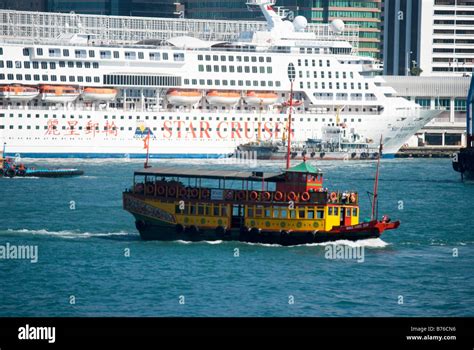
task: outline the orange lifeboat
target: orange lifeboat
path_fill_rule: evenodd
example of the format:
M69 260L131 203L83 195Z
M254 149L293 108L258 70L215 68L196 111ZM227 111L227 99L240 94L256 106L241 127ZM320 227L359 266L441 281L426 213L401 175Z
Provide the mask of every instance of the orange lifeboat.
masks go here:
M79 89L71 86L51 85L42 85L40 88L41 96L44 101L56 103L72 102L78 97L80 93Z
M188 90L170 89L167 93L167 99L171 105L193 105L197 103L201 100L202 96L202 92L195 90Z
M0 86L0 98L11 99L9 100L25 101L30 100L34 98L39 95L39 90L34 87L30 87L19 85L6 85L4 86Z
M237 104L240 100L241 96L239 92L229 91L224 91L212 90L214 91L209 91L206 96L207 101L212 105L233 105Z
M118 92L117 89L111 88L100 88L86 87L88 88L84 88L82 96L85 101L112 101L115 99Z
M278 95L276 93L272 92L267 92L261 91L263 92L255 91L248 91L245 96L244 99L247 104L252 105L265 105L265 106L274 104L276 103L278 99Z

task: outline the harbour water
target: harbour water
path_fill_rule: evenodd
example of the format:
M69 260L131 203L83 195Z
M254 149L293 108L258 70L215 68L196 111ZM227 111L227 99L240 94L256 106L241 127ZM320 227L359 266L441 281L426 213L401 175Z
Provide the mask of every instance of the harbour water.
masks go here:
M326 244L292 247L271 246L233 242L199 243L177 242L141 242L135 229L133 217L121 208L121 192L131 184L133 170L141 167L142 163L134 161L75 160L41 161L41 165L82 168L87 173L84 177L57 179L22 178L8 179L0 178L0 245L37 245L38 261L11 259L0 259L0 316L474 316L474 233L472 224L474 209L474 184L462 183L458 174L453 171L449 159L398 159L382 161L380 189L380 213L402 221L400 229L385 233L381 239L337 243L364 247L364 261L326 259ZM326 174L325 187L358 191L361 195L362 217L369 216L369 200L365 193L372 190L375 162L332 162L328 161L315 164ZM244 164L216 164L216 160L155 160L151 165L170 164L186 167L245 168ZM258 162L266 170L278 170L280 163Z

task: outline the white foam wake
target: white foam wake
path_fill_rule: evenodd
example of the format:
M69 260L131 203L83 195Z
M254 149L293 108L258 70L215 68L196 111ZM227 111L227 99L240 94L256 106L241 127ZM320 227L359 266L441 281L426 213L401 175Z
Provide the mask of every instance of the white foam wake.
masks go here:
M22 229L17 230L9 229L5 232L19 234L42 235L46 235L64 238L82 238L105 237L118 236L122 236L133 235L126 232L115 232L101 233L81 232L77 230L69 231L70 230L58 231L49 231L45 229L36 230Z

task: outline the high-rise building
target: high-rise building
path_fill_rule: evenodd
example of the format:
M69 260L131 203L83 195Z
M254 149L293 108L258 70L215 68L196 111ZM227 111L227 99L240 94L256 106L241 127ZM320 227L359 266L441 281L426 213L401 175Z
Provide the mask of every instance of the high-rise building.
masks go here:
M262 20L264 19L261 11L251 11L251 8L248 8L245 0L222 0L218 1L198 0L185 0L185 7L186 17L196 19L214 19L245 20L247 19L252 20Z
M473 71L474 65L474 0L385 0L384 7L384 46L383 51L384 75L402 75L419 74L424 76L454 74L462 75Z
M49 12L69 12L73 11L77 13L86 14L119 15L141 16L152 17L179 17L184 15L184 8L183 3L175 0L99 0L91 1L71 0L47 0L47 7Z
M359 54L379 58L381 57L381 0L370 0L362 1L340 0L281 0L280 3L296 13L305 17L313 22L328 23L335 19L342 19L346 24L357 25L359 28Z
M46 11L46 6L47 0L0 0L0 9L5 9L23 11L31 11L42 12Z
M301 15L306 17L310 22L323 23L328 23L334 19L338 18L343 20L346 24L357 25L359 28L359 54L379 58L381 55L380 31L381 25L381 0L349 1L351 0L278 0L276 5L284 7L288 9L295 15ZM254 13L248 11L245 4L245 0L220 1L210 0L187 0L186 9L186 15L190 18L238 19L258 19L257 15L259 12Z

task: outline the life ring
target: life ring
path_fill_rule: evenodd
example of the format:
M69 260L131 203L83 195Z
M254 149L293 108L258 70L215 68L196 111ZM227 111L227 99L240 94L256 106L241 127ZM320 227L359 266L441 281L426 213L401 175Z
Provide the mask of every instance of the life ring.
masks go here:
M240 191L238 192L237 193L237 198L238 200L242 200L246 199L246 191Z
M199 190L197 188L193 188L188 192L190 192L190 196L193 198L197 198L199 195Z
M154 192L155 186L152 184L147 184L146 187L146 194L153 194Z
M282 192L281 191L277 191L274 195L274 199L275 201L279 201L283 200L284 196Z
M163 196L166 192L166 188L163 186L161 185L157 187L157 193L159 196Z
M259 196L257 192L256 191L252 191L250 194L250 198L255 201L257 200Z
M350 197L350 201L353 203L355 203L357 201L357 197L355 193L351 193Z
M292 192L288 193L288 199L291 201L295 201L297 198L297 196L295 192Z
M188 192L187 188L181 187L183 188L180 188L179 192L179 196L180 198L184 198L186 197Z
M301 200L306 202L307 201L310 199L310 194L307 192L305 192L301 194Z
M176 195L176 187L169 187L168 190L168 196L173 197L177 196Z
M271 199L271 193L269 192L264 192L262 198L263 201L270 201Z
M201 198L204 199L208 199L210 196L210 191L208 189L205 189L201 190Z
M234 192L231 190L227 190L225 193L225 199L228 200L233 200L234 196Z
M331 202L332 201L334 202L337 201L338 197L336 192L332 192L330 195Z

